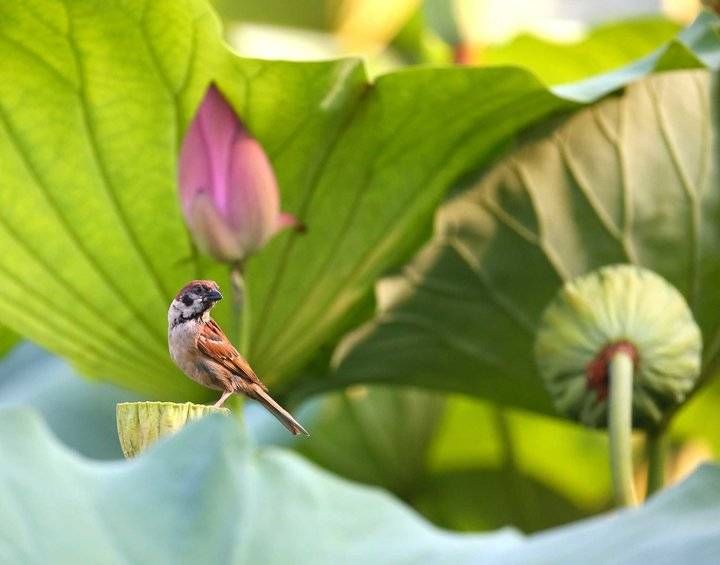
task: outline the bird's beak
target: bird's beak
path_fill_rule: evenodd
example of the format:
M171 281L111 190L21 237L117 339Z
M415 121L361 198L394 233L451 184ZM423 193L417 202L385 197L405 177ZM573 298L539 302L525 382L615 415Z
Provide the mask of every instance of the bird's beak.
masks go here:
M221 293L217 290L212 290L207 294L205 295L204 300L208 302L216 302L222 299L223 297Z

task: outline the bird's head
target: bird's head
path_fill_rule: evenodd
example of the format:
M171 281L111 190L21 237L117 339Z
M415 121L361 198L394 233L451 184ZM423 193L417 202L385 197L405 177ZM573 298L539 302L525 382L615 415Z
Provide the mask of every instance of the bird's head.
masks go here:
M223 297L216 282L209 280L194 280L185 285L178 293L172 302L168 314L168 321L172 326L185 321L202 317L207 312Z

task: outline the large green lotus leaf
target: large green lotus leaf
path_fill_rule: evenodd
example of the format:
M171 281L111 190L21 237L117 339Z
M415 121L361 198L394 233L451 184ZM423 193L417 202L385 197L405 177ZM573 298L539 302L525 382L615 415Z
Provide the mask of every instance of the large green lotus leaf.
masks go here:
M466 396L448 395L444 417L437 429L425 463L423 478L408 500L437 525L468 530L476 530L512 525L528 532L544 529L597 513L607 508L611 500L610 479L606 438L600 433L583 429L560 420L529 413L505 409Z
M415 248L439 198L459 177L483 164L520 129L543 117L598 97L653 69L716 63L718 47L708 14L676 42L631 68L554 94L527 72L517 69L422 68L386 75L369 85L361 64L354 60L320 63L265 62L238 58L223 43L216 18L203 0L37 0L3 3L0 9L0 157L3 167L0 189L0 321L11 329L72 360L83 372L165 399L205 398L208 393L179 375L168 359L165 342L167 305L181 284L197 276L214 277L228 288L225 270L197 257L180 216L176 183L177 154L181 138L209 83L215 81L269 153L280 181L284 209L299 216L309 227L306 235L283 233L249 264L248 285L252 315L250 360L271 385L285 384L342 325L344 316L365 295L378 275ZM227 324L227 303L218 311L222 323Z
M507 409L485 401L463 395L448 395L445 415L438 428L428 455L426 466L428 476L446 477L459 474L468 481L479 473L504 472L498 479L503 486L497 489L498 496L508 501L512 511L510 523L526 528L539 525L546 527L553 525L548 521L543 523L539 516L543 514L542 505L532 493L536 489L553 494L557 501L586 515L595 514L608 507L612 497L606 435L597 431L583 428L566 421L529 412ZM473 523L469 518L474 516L477 526L487 522L489 518L475 508L453 515L449 503L438 502L445 510L446 520L461 522L464 514L468 525ZM486 487L478 483L476 490L494 496ZM546 519L552 520L552 509L548 508ZM556 518L562 518L562 513L558 511ZM451 493L449 484L446 489Z
M720 412L718 408L720 404L720 379L714 378L688 402L679 411L671 423L671 430L674 437L681 441L698 442L698 446L704 446L709 455L720 458Z
M205 275L224 279L224 272L197 258L179 213L176 183L176 160L181 134L210 81L214 79L235 103L250 126L263 132L263 140L277 162L281 182L310 174L311 164L325 153L347 105L350 90L358 94L362 73L356 61L300 65L270 64L236 58L222 45L216 20L203 1L178 2L38 2L32 10L17 2L0 7L0 49L5 53L0 90L0 152L4 165L0 235L3 246L0 309L7 324L47 347L72 359L87 373L107 378L155 396L195 398L203 391L179 375L169 362L165 344L167 303L187 279Z
M0 521L3 525L0 540L0 560L4 563L155 563L338 563L390 562L395 563L473 563L478 556L490 559L520 540L511 532L470 538L437 530L380 490L354 485L329 475L290 452L276 449L257 451L246 443L232 420L210 417L132 462L98 463L79 458L54 442L38 418L25 411L0 412Z
M304 235L288 234L275 240L249 264L249 291L252 308L252 341L249 355L257 370L273 384L287 379L312 358L319 346L335 335L344 314L366 294L381 271L406 256L418 243L436 203L458 175L482 162L520 127L561 106L568 106L542 88L529 87L530 75L512 70L418 69L379 77L372 87L367 88L341 133L332 140L333 148L321 160L298 162L296 157L286 157L298 171L295 182L283 182L285 207L296 212L309 229ZM281 183L285 178L282 154L277 160ZM453 108L449 115L441 116L439 108ZM505 113L512 106L512 116Z
M471 64L488 65L516 65L532 71L547 84L558 84L575 81L625 65L648 54L673 38L681 27L676 23L654 15L602 24L592 29L580 39L573 41L554 41L527 33L521 33L505 43L482 45L466 45ZM452 58L449 44L439 40L428 24L428 13L434 13L426 1L393 41L393 46L411 62L447 62ZM449 39L451 44L456 44L462 40L457 37ZM441 1L444 9L452 10L452 5Z
M513 525L525 531L543 529L603 510L611 498L605 436L555 419L493 408L486 403L453 395L445 403L434 393L391 387L367 387L342 396L336 392L319 401L320 409L313 409L314 400L296 414L312 432L312 441L301 441L294 444L305 457L344 477L390 489L439 526L474 531ZM27 404L38 410L60 442L92 459L122 458L115 427L115 402L133 400L128 394L110 385L80 380L62 360L25 343L0 363L0 406ZM716 392L699 413L694 402L688 407L690 420L684 414L673 422L677 434L690 439L705 438L717 444ZM287 442L288 433L260 408L249 405L243 415L252 438ZM697 396L699 401L712 392L712 387Z
M671 39L678 32L678 25L662 18L652 17L605 24L593 29L580 41L559 43L528 34L522 34L505 44L488 46L479 53L479 62L486 65L518 65L530 70L548 84L557 84L579 80L594 74L602 73L647 55L659 46Z
M475 400L453 395L446 400L440 393L403 387L357 386L340 393L332 393L314 399L307 404L317 406L310 424L313 441L297 442L294 447L304 456L343 477L384 488L411 504L436 524L451 528L477 531L511 525L526 531L543 529L596 513L606 508L609 500L609 468L606 457L607 447L603 436L553 419L501 410Z
M273 383L287 382L309 360L320 345L335 337L344 313L367 293L377 276L415 249L438 200L458 178L481 167L519 130L549 114L572 107L575 102L589 102L659 67L714 65L720 62L720 43L713 29L716 19L706 14L668 47L627 68L555 91L541 87L518 69L416 68L380 76L371 86L366 86L339 133L332 138L332 147L318 163L302 162L297 175L283 183L285 203L309 226L308 234L279 237L252 262L249 269L252 314L251 362ZM281 176L285 167L276 158Z
M54 434L63 444L87 457L95 459L118 459L123 456L117 437L115 413L117 403L139 400L138 396L110 384L83 379L63 360L25 341L0 361L0 407L19 406L30 407L38 411Z
M547 563L588 564L679 563L683 562L705 564L714 563L720 550L718 515L720 507L720 469L715 465L704 465L683 483L654 497L641 508L623 511L532 536L524 546L509 551L507 558L502 558L497 562L517 564Z
M643 507L523 539L510 530L488 535L455 535L433 527L385 493L337 479L291 453L278 449L256 450L247 444L232 420L212 417L193 425L132 462L97 463L82 459L57 444L37 417L27 411L7 410L0 412L0 524L0 559L4 563L192 563L196 562L227 563L342 563L601 563L674 562L713 563L720 548L717 523L720 518L720 468L707 466L678 488L663 493Z
M309 401L295 412L312 433L312 441L293 442L297 450L310 460L343 477L383 487L417 507L436 524L477 530L514 524L526 531L533 526L546 528L580 514L563 512L582 505L585 515L602 507L586 504L586 497L607 496L605 450L601 449L600 462L593 458L590 444L581 449L574 435L563 435L560 421L508 417L516 471L506 464L505 436L500 432L492 410L484 410L480 403L452 397L446 413L443 400L437 393L394 387L357 387L346 392L333 393ZM134 400L131 395L110 385L80 379L65 362L26 342L0 363L0 406L29 405L38 411L61 443L92 459L122 458L115 425L115 402ZM266 443L289 443L288 433L260 407L249 403L243 413L250 437ZM485 501L480 506L457 495L460 483ZM523 495L529 492L533 498L519 505ZM572 459L570 467L562 462Z
M628 262L646 266L669 280L685 295L704 334L704 374L716 368L720 344L720 293L716 292L720 271L720 197L717 161L718 143L715 81L708 71L687 71L657 75L631 85L624 93L583 110L560 125L532 132L523 146L503 160L475 184L440 207L433 238L401 275L381 282L378 291L380 311L377 318L349 337L337 352L337 376L346 382L367 381L396 382L464 392L551 414L550 400L536 374L532 354L534 337L540 314L564 281L609 263Z
M342 2L333 0L305 0L301 2L288 2L284 0L211 0L221 17L226 20L244 22L257 22L271 25L326 30L331 30L339 12Z
M590 444L579 445L579 428L573 427L574 434L564 434L560 421L532 417L508 416L507 434L499 429L495 412L467 399L452 397L445 412L445 403L438 393L395 387L357 387L346 392L333 393L309 401L295 411L297 416L312 432L312 441L290 442L290 435L258 405L249 402L242 413L250 436L259 442L292 444L310 460L343 477L385 488L413 505L434 523L455 529L482 530L513 524L525 531L542 529L603 509L598 504L587 504L587 498L608 497L606 450L601 442L599 462ZM130 394L110 385L80 379L64 361L25 342L0 363L0 406L30 405L40 413L55 436L65 445L92 459L122 458L115 425L115 403L134 399ZM462 488L472 492L473 498L460 496ZM506 456L513 450L513 462Z
M460 531L478 531L495 529L511 525L525 532L534 532L574 521L587 515L556 491L536 480L506 468L463 469L428 475L408 500L415 508L434 523L442 527Z
M335 473L350 479L383 487L406 499L417 488L425 473L428 452L443 414L444 402L441 396L426 391L393 387L354 387L346 391L330 394L323 397L312 425L312 441L297 442L297 450L310 459Z
M4 327L0 327L0 357L12 349L20 340L20 336Z
M546 528L579 514L590 515L606 508L611 498L605 435L560 420L527 413L495 408L483 401L453 394L444 402L437 393L394 387L358 387L347 393L334 393L313 399L297 409L297 415L312 432L312 441L293 442L305 457L343 477L386 488L421 510L432 522L452 527L477 530L513 524L524 530ZM115 403L137 399L114 386L83 380L63 361L25 342L0 362L0 406L27 405L38 411L61 442L91 459L122 458L115 425ZM698 394L673 421L673 436L680 441L702 442L720 453L720 422L717 415L717 383ZM243 414L250 436L267 444L291 444L287 432L258 405L249 402ZM461 483L484 502L480 506L459 495Z

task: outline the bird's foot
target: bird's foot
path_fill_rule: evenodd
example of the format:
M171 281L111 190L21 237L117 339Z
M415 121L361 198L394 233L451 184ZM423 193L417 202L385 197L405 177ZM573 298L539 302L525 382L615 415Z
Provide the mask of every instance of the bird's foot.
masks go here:
M232 391L224 391L220 398L213 406L217 408L222 407L227 398L232 394Z

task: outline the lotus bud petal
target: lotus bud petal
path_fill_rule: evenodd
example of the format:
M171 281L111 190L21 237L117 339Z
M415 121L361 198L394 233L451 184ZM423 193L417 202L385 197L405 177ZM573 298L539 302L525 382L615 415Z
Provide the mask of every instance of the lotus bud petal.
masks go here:
M633 360L633 426L651 428L662 422L667 412L682 402L693 389L700 374L702 343L701 333L683 296L665 280L649 270L629 265L616 265L605 267L566 283L543 313L535 344L536 364L558 411L591 426L606 426L607 419L608 365L613 354L622 350Z
M168 402L133 402L117 404L116 416L119 439L123 453L126 458L132 458L147 448L160 438L177 432L190 422L211 414L230 415L230 411L225 408L189 403L180 404Z
M241 261L264 246L272 236L285 227L296 227L300 224L293 216L281 213L278 186L270 161L258 141L252 138L226 100L215 86L211 85L190 125L182 144L179 166L179 180L182 211L187 225L197 246L205 253L223 262L234 263Z

